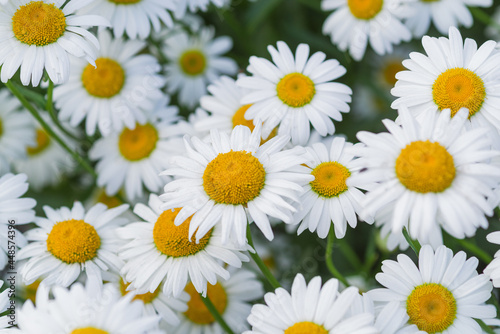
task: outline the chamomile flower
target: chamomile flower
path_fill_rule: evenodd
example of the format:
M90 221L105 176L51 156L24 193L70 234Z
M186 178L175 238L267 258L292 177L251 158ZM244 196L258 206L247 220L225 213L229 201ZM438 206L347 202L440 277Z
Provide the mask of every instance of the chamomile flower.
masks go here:
M175 8L175 0L95 0L80 10L81 13L86 13L102 15L111 22L111 26L114 36L119 38L126 34L131 39L145 39L151 35L151 25L156 33L158 32L163 24L170 28L174 25L170 14Z
M301 148L281 151L290 139L286 136L277 136L261 145L261 125L257 124L253 132L246 126L236 126L229 137L226 133L212 130L209 142L204 142L197 137L185 138L187 156L179 156L171 159L171 167L162 174L177 176L176 180L172 181L165 186L165 192L161 197L165 204L161 207L165 210L182 207L175 220L176 226L192 215L189 228L189 237L196 233L196 242L202 239L209 230L217 224L222 225L222 243L232 240L241 246L246 244L247 217L254 221L267 239L272 240L273 234L268 215L292 224L291 214L297 210L287 200L298 202L298 195L302 190L302 185L313 180L313 176L304 171L305 167L300 165L306 161Z
M27 86L31 80L32 86L38 86L44 70L55 84L61 84L68 80L70 68L69 54L84 59L93 65L99 48L99 44L95 36L81 26L104 26L110 23L101 16L93 15L75 15L74 12L89 2L72 0L67 3L62 0L41 0L37 1L23 0L11 0L0 9L0 25L1 29L0 40L0 67L0 80L5 83L21 68L20 75L22 84Z
M500 252L497 252L494 259L488 265L484 270L484 273L489 276L493 283L494 287L500 287ZM489 242L495 244L500 244L500 231L489 233L486 238Z
M146 221L133 223L117 230L119 237L127 242L121 249L119 255L126 263L121 270L121 274L129 284L128 290L135 289L137 293L154 292L163 283L162 291L168 295L179 297L188 281L191 281L195 289L203 294L207 294L207 282L213 285L217 282L217 275L227 280L230 274L223 266L223 262L234 267L241 267L241 263L249 259L240 252L246 249L233 246L232 243L223 244L221 240L221 227L217 225L196 243L188 234L191 223L191 218L186 218L180 226L175 226L174 221L179 215L180 209L166 210L161 209L162 202L156 195L150 194L149 205L137 204L134 209L134 213Z
M210 4L212 4L220 8L228 1L226 0L175 0L175 14L176 18L180 19L184 18L185 15L188 8L191 13L195 13L196 11L200 10L205 12Z
M312 160L305 164L310 168L310 174L315 177L313 181L306 185L300 201L301 209L294 216L294 220L298 223L302 221L297 232L301 233L308 228L310 232L316 232L320 238L326 238L332 224L337 238L345 237L347 223L354 229L357 224L357 213L361 212L364 195L358 188L365 189L369 188L366 182L352 182L351 175L358 173L361 166L356 161L352 144L347 142L341 137L335 137L329 148L324 143L318 143L306 148Z
M291 290L291 294L283 288L278 288L274 293L270 292L265 295L264 299L267 305L255 304L247 320L252 326L252 330L243 334L290 333L313 333L324 334L333 333L368 334L375 334L379 333L373 325L374 315L367 312L354 313L349 312L359 293L357 288L350 287L339 293L339 282L335 279L330 279L321 287L321 277L316 276L307 284L301 273L295 277Z
M500 94L497 87L500 83L498 76L500 65L500 54L495 51L496 41L487 41L478 49L475 40L467 39L463 42L460 32L452 26L449 31L449 39L443 38L438 39L427 36L422 37L422 43L427 55L415 52L410 53L410 58L402 63L409 70L400 72L396 76L398 80L390 93L399 98L391 104L393 108L399 108L405 106L420 120L424 113L451 109L452 117L460 108L467 108L469 112L469 119L472 127L489 126L500 130L500 124L496 106L500 103Z
M405 25L409 28L415 37L420 38L428 31L432 20L433 24L441 34L446 34L450 27L457 27L460 25L470 28L473 23L473 16L467 7L489 7L493 4L493 0L431 0L419 0L411 3L411 5L414 9L413 14L404 21Z
M482 330L474 318L489 321L496 316L495 306L484 304L491 297L492 285L487 276L483 274L478 275L477 270L478 260L474 257L466 260L466 254L461 251L454 255L452 251L444 246L440 246L434 253L430 245L424 245L419 252L418 268L409 257L403 254L398 255L397 261L385 260L382 264L382 272L376 275L377 281L386 288L372 290L367 293L376 302L392 306L395 310L387 315L396 324L403 317L409 318L406 324L415 324L420 331L428 333L459 334L463 333L480 334Z
M412 8L408 7L405 0L323 0L321 6L324 11L335 10L325 21L323 27L323 33L330 36L333 43L342 51L348 51L353 58L358 61L363 58L368 43L377 54L381 55L392 53L394 44L398 44L403 41L409 41L411 38L411 33L408 29L400 20L412 14Z
M116 254L117 239L114 233L117 225L121 225L126 221L117 217L127 209L129 205L124 205L108 210L104 204L97 204L86 212L81 202L75 202L72 208L64 207L53 209L47 205L43 207L47 218L38 218L36 222L38 228L29 230L26 234L27 239L33 242L22 248L17 256L18 260L27 260L20 270L21 277L25 285L32 284L38 277L43 277L42 283L48 286L58 285L66 287L77 280L81 273L85 271L88 285L94 288L102 286L102 276L101 271L113 270L118 271L123 264Z
M206 94L206 85L217 80L221 74L234 75L237 70L237 65L235 61L227 57L222 57L223 54L229 51L232 47L232 41L229 37L225 36L218 37L214 39L214 29L206 27L201 29L192 36L184 31L177 31L165 40L163 49L162 50L169 62L165 67L167 86L167 92L172 93L179 92L179 99L180 103L190 108L192 108L199 103L199 99Z
M263 138L267 138L274 128L279 125L277 134L290 135L294 145L304 145L310 137L310 123L321 136L334 133L335 129L332 119L338 121L342 120L342 114L350 111L347 103L351 101L352 90L346 85L331 81L340 77L346 73L346 69L336 60L332 59L324 61L326 55L322 52L316 52L309 59L309 45L300 43L294 56L286 43L279 41L276 49L272 46L268 46L268 50L272 56L274 64L266 59L253 56L249 60L250 64L247 70L254 75L250 77L241 77L236 81L239 86L249 89L248 93L244 95L241 104L252 104L245 113L245 119L261 119L264 123L262 131Z
M75 127L85 119L85 127L88 135L93 135L98 127L103 136L107 136L113 131L120 131L125 127L133 129L136 123L144 124L146 120L145 113L153 108L158 101L165 96L160 90L166 82L158 73L161 67L153 56L145 54L137 55L146 45L145 41L131 40L125 41L121 38L112 38L110 32L102 29L97 36L102 47L97 56L95 67L77 58L73 58L71 62L72 70L68 82L54 89L54 100L56 105L60 110L59 119L69 121L70 125Z

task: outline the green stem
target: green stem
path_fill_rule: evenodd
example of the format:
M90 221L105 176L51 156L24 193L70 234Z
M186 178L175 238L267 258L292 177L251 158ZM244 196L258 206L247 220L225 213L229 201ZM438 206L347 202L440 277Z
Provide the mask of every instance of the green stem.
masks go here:
M410 237L406 227L405 228L404 226L402 231L405 238L408 243L416 254L418 258L419 254L421 247L420 243L416 240L412 240L411 237Z
M493 26L495 29L500 30L500 24L494 20L491 16L481 9L476 7L469 7L469 9L472 15L477 19L486 25L491 26Z
M488 253L481 249L476 245L469 241L464 239L456 239L456 240L463 248L472 253L479 259L484 262L484 263L489 264L493 259Z
M332 256L335 236L333 227L331 227L327 238L327 245L325 255L325 260L328 268L332 275L345 285L347 287L351 286L350 285L345 278L335 267L333 263Z
M495 332L487 325L480 319L475 319L476 321L485 332L491 334L495 334Z
M11 81L7 81L5 85L19 100L23 106L27 109L40 124L47 133L77 161L95 178L97 175L93 169L88 162L84 160L81 156L71 149L51 128L44 120L37 111L29 102L16 88Z
M347 259L353 267L357 270L361 269L363 265L357 254L355 252L351 247L349 243L347 242L345 238L340 240L339 241L339 247L342 252Z
M250 225L248 225L247 230L247 239L250 246L254 249L254 253L250 252L249 253L252 258L259 268L270 284L274 289L281 287L281 285L268 268L260 257L255 249L252 238L250 229Z
M204 297L200 294L201 299L207 308L215 319L221 326L224 330L226 332L230 334L235 334L222 317L216 308L208 297Z

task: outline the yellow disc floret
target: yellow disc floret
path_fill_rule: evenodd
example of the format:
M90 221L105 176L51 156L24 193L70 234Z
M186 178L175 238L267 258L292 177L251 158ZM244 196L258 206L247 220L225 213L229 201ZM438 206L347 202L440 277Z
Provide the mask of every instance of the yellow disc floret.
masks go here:
M43 130L41 129L37 129L36 134L36 145L34 146L29 146L27 147L27 151L28 155L33 156L38 154L42 152L49 146L50 142L50 138L47 133Z
M232 118L232 120L233 128L237 126L238 125L243 125L249 127L251 131L253 131L255 127L253 123L253 120L249 120L245 119L244 115L248 109L253 104L246 104L239 108L235 113Z
M114 96L120 92L123 87L125 80L125 73L121 65L114 60L107 58L99 58L95 60L96 67L90 64L84 68L81 79L84 87L89 94L95 97L102 98L109 98Z
M383 4L383 0L348 0L348 6L353 16L359 19L365 20L369 20L373 18L382 10Z
M108 196L105 191L101 189L97 198L96 202L99 203L105 204L109 209L116 207L124 203L116 196Z
M433 192L435 193L442 192L448 188L452 183L455 177L456 173L453 157L440 143L427 141L416 141L409 144L402 149L397 159L395 168L397 177L402 184L408 189L416 192L423 193Z
M285 76L278 82L277 87L277 96L286 104L291 107L297 108L302 107L307 104L311 102L316 92L314 82L308 77L300 73L290 73Z
M66 21L63 11L58 8L53 4L47 4L42 1L32 1L19 7L12 17L12 29L15 37L21 42L29 45L44 46L55 42L64 34L66 26Z
M460 108L468 108L470 117L480 110L486 96L486 92L483 80L476 74L470 70L462 68L453 68L447 70L439 75L435 81L432 88L433 97L434 101L440 110L451 108L451 114L453 117Z
M79 328L74 330L69 334L109 334L108 332L101 329L96 328L92 327L85 327L83 328Z
M159 285L158 287L153 293L149 292L142 294L138 294L131 300L140 300L145 304L151 303L152 301L156 299L159 294L160 290L160 289ZM131 283L125 283L122 278L121 280L120 278L120 291L122 295L123 296L124 296L128 293L127 288L130 284Z
M77 263L83 263L93 259L97 256L97 252L101 244L101 240L94 227L82 220L73 219L56 223L53 227L47 238L47 250L60 260L68 264Z
M454 321L456 317L457 311L456 301L452 293L446 288L440 284L432 283L425 283L414 288L414 289L408 297L406 303L407 312L410 318L409 322L416 325L420 331L424 331L430 334L440 333L447 329Z
M184 73L188 75L193 76L199 75L205 71L206 65L206 60L205 56L201 51L197 50L190 50L183 53L179 59L179 63L181 68Z
M197 291L192 283L188 283L185 290L190 296L189 302L187 303L188 309L184 314L188 319L197 324L203 325L212 324L215 320L210 312L206 307ZM212 285L208 282L207 289L207 296L215 307L219 314L223 315L227 305L227 295L224 289L220 283Z
M184 257L196 254L204 249L208 243L212 233L212 229L196 244L194 234L190 241L189 236L190 217L177 227L174 223L175 218L181 209L177 208L173 210L166 210L161 214L154 225L153 234L154 243L159 251L164 254L171 257Z
M311 187L314 192L323 197L329 198L338 196L347 190L346 180L351 174L347 168L338 162L323 162L314 168L311 173L315 177L314 181L310 182Z
M384 81L390 86L394 86L397 81L396 76L398 72L406 70L406 69L402 64L400 61L392 61L387 63L382 72Z
M312 322L306 321L302 321L304 322L299 322L286 329L283 334L328 334L329 332L322 326Z
M266 174L266 172L260 161L250 153L243 151L232 151L218 154L207 166L204 172L203 179L203 186L205 191L210 198L217 203L239 205L245 204L257 197L264 186Z
M137 161L149 157L156 147L159 138L158 133L155 127L148 123L144 125L136 124L136 128L132 129L125 128L120 135L119 140L119 149L122 156L129 161Z

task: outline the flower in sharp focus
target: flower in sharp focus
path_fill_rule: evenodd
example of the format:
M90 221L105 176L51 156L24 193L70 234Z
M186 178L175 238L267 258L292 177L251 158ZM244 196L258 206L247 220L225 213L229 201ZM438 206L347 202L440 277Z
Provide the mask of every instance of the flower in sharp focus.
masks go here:
M32 86L38 86L44 70L55 84L65 83L68 79L70 70L70 59L69 54L84 59L93 65L99 48L99 44L95 36L81 26L106 26L110 23L101 16L93 15L75 15L74 12L89 1L70 0L67 4L64 0L41 0L37 1L23 0L11 0L0 9L0 26L2 27L0 35L0 63L1 67L0 78L2 82L7 82L21 67L20 76L23 85L28 85L31 80Z
M276 49L272 46L267 47L272 57L274 64L267 59L251 56L248 71L254 75L247 77L240 77L237 81L238 85L248 89L248 93L244 95L241 104L252 104L245 113L245 119L254 119L254 126L257 118L263 121L262 135L265 139L278 126L278 134L285 135L290 135L294 145L305 145L310 137L310 124L323 136L335 133L335 127L332 120L342 121L342 113L349 112L352 90L346 85L331 81L340 77L346 73L346 69L333 59L325 60L326 55L322 52L316 52L309 58L309 46L301 43L297 48L295 58L286 43L279 41Z

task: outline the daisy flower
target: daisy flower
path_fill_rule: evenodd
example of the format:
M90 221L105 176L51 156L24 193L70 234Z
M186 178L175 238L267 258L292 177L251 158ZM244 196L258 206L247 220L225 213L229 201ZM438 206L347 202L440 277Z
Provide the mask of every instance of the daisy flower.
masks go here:
M374 318L373 314L362 312L355 314L349 311L356 297L359 293L357 288L351 287L339 292L339 282L335 279L330 279L321 287L321 277L316 276L307 284L301 273L295 277L291 290L291 294L283 288L278 288L274 293L270 292L265 295L264 299L267 305L257 304L253 306L247 321L252 325L252 330L244 332L244 334L290 333L315 333L319 334L338 333L361 334L375 334L379 333L373 325Z
M28 85L31 79L32 86L38 86L44 70L55 84L61 84L68 80L70 69L69 54L84 59L93 65L99 48L99 44L95 36L81 26L107 26L110 22L98 15L75 15L74 12L89 2L72 0L67 3L63 0L41 0L37 1L23 0L11 0L0 10L0 63L1 67L0 74L1 81L5 83L21 68L20 77L23 85Z
M310 174L314 176L314 180L305 186L300 200L301 208L294 216L294 220L298 223L302 221L298 229L298 235L308 228L310 232L316 232L320 238L326 238L332 224L337 238L345 237L347 223L354 229L357 224L357 213L361 212L364 195L358 188L366 190L370 186L365 182L352 181L351 176L359 172L361 166L356 163L355 155L356 151L352 144L339 137L335 137L328 149L324 143L318 143L306 148L312 160L305 164L310 168ZM374 221L369 219L370 224Z
M376 280L386 288L375 289L367 292L375 302L391 305L396 312L387 315L391 321L397 323L403 316L408 318L407 324L415 324L420 331L428 333L457 334L465 333L478 334L483 333L479 325L474 319L489 321L496 316L495 306L484 304L491 297L492 285L487 276L483 274L478 275L477 270L478 260L473 257L466 261L466 255L462 250L454 256L452 251L444 246L440 246L434 253L430 245L424 245L419 252L418 268L409 257L403 254L398 255L397 261L385 260L382 264L382 273L376 274Z
M182 105L192 108L199 103L200 97L206 94L206 85L217 80L221 74L234 75L237 70L237 65L235 61L227 57L220 56L229 51L232 47L232 40L227 36L223 36L213 39L214 35L214 29L206 27L200 29L194 36L190 36L187 32L180 30L173 34L165 40L162 50L169 62L165 67L167 86L167 91L172 94L179 91L179 100Z
M249 328L246 320L251 310L251 306L250 302L262 298L264 292L262 284L256 277L254 273L243 269L239 269L233 272L228 280L218 282L208 286L207 296L214 305L216 309L231 329L236 333L241 333ZM176 327L166 327L167 333L175 334L194 333L204 334L221 333L225 332L214 318L206 307L192 283L188 283L184 290L189 294L190 298L187 304L188 308L185 312L181 314L181 323Z
M0 313L4 313L5 311L9 310L9 312L5 315L0 317L0 330L2 330L6 329L10 326L9 321L12 321L11 317L9 317L9 315L10 311L8 308L10 308L14 307L14 313L15 311L15 303L13 307L12 305L13 305L9 297L9 287L2 292L0 294ZM0 287L2 287L4 283L4 281L0 280ZM3 333L7 333L9 332L5 332Z
M440 111L451 108L452 117L460 108L467 108L469 112L469 119L472 127L485 126L493 127L500 131L500 119L497 112L497 106L500 102L500 92L496 89L500 82L498 78L500 66L500 54L495 51L496 41L487 41L478 49L475 40L467 39L463 42L459 31L452 26L449 31L449 39L443 38L438 39L427 36L422 37L422 43L427 55L415 52L410 53L410 58L402 63L409 70L400 72L396 76L398 80L390 93L399 98L393 102L392 107L396 109L405 106L420 120L422 113Z
M500 168L490 162L490 158L498 156L500 152L491 149L491 143L485 135L488 129L479 128L465 131L467 112L464 108L451 119L449 108L439 113L428 113L421 126L407 110L402 108L400 115L402 126L398 126L395 122L388 120L382 121L390 133L375 134L363 131L357 134L358 139L367 146L359 148L359 154L368 170L353 177L359 182L369 181L379 184L367 193L363 205L365 212L373 215L385 208L391 213L390 223L394 232L400 232L403 227L407 227L412 238L418 240L423 244L428 243L433 237L431 232L435 232L438 225L456 238L472 237L479 226L485 228L489 225L485 215L492 216L494 207L488 203L487 197L494 195L493 191L500 181Z
M493 0L433 0L420 0L410 3L414 9L413 14L404 21L405 25L408 27L415 37L420 38L428 31L432 20L433 24L441 34L446 34L450 27L457 27L460 25L470 28L473 23L473 17L468 8L469 7L489 7L493 5Z
M276 136L261 146L261 125L257 124L253 132L246 126L236 126L229 136L216 130L212 130L209 142L204 142L197 137L185 138L185 143L187 156L179 156L171 159L171 167L162 173L179 177L165 186L165 192L161 197L165 202L161 209L165 210L182 207L174 222L177 226L188 217L192 216L189 229L189 238L196 232L196 242L203 238L208 231L217 224L222 224L222 243L232 240L241 246L246 244L247 217L254 221L267 239L272 240L273 234L268 216L275 217L287 223L292 223L292 213L297 210L286 200L298 202L298 195L302 190L302 185L313 180L313 176L303 171L307 168L300 165L306 161L301 148L281 151L290 139L286 136Z
M112 38L110 32L106 30L100 30L98 36L101 47L96 60L97 68L78 58L73 58L71 62L72 70L68 82L54 89L54 99L56 107L60 109L59 118L68 121L71 126L75 127L85 119L85 126L88 136L94 135L97 127L103 136L107 136L113 131L121 131L125 126L133 130L136 122L143 124L146 120L145 112L154 108L155 104L165 95L160 90L166 82L158 73L160 69L157 59L150 55L138 53L145 48L146 43L138 40L130 40L126 41L121 38Z
M188 8L190 12L194 13L199 10L203 11L203 12L207 11L208 5L212 3L214 5L219 8L225 5L228 0L175 0L175 17L178 19L183 19L186 14Z
M324 11L335 10L325 21L323 27L323 33L330 36L333 43L342 51L349 50L349 54L358 62L363 58L368 43L377 54L382 55L388 53L392 53L394 44L398 44L403 41L409 41L411 38L411 33L408 29L400 20L412 14L412 8L408 7L405 0L323 0L321 6Z
M500 287L500 252L496 252L494 258L488 266L484 269L484 273L489 276L493 283L494 287ZM500 244L500 231L496 231L487 235L487 240L491 243L496 244Z
M163 282L162 291L168 295L179 297L188 281L192 282L195 289L201 293L206 294L207 290L207 281L213 285L217 282L217 275L228 280L229 272L224 268L223 263L236 267L241 267L242 261L248 261L247 257L240 252L246 249L235 247L230 243L222 244L221 239L221 227L217 225L196 243L188 234L191 223L191 218L187 218L179 227L173 224L181 209L169 210L161 210L162 201L157 196L151 193L148 206L140 203L135 206L134 213L146 221L133 223L117 230L119 237L128 242L120 249L119 256L126 262L120 272L126 281L130 283L128 290L135 289L137 293L154 293Z
M114 36L119 38L126 34L129 39L145 39L151 35L151 25L156 33L160 30L162 23L171 29L173 26L173 21L170 14L175 8L175 0L95 0L88 5L82 8L80 12L101 15L110 21Z
M115 235L115 227L121 225L126 221L117 217L129 207L124 205L108 210L104 204L96 204L86 212L81 202L75 202L72 208L64 207L55 210L48 206L42 207L48 218L38 218L35 222L39 228L29 230L26 234L27 238L33 242L24 247L18 252L17 260L28 260L21 268L20 273L24 284L28 285L34 282L38 277L43 277L42 283L48 286L58 285L66 287L77 280L81 273L85 270L88 284L92 287L98 287L102 285L102 278L101 271L113 270L118 272L123 264L116 254L117 241Z
M304 145L310 137L310 122L322 137L335 132L335 128L332 120L342 121L342 114L350 111L347 103L351 101L352 90L346 85L331 81L340 77L346 73L346 69L336 60L332 59L324 61L326 56L323 52L316 52L309 59L309 45L300 43L294 56L286 43L279 41L276 49L272 46L267 47L272 57L274 64L266 59L253 56L249 59L250 64L247 70L254 75L250 77L241 77L236 81L239 86L249 89L248 93L244 95L241 104L252 104L245 113L245 119L261 119L264 123L262 131L263 138L267 138L273 129L279 125L278 134L290 135L294 145Z

